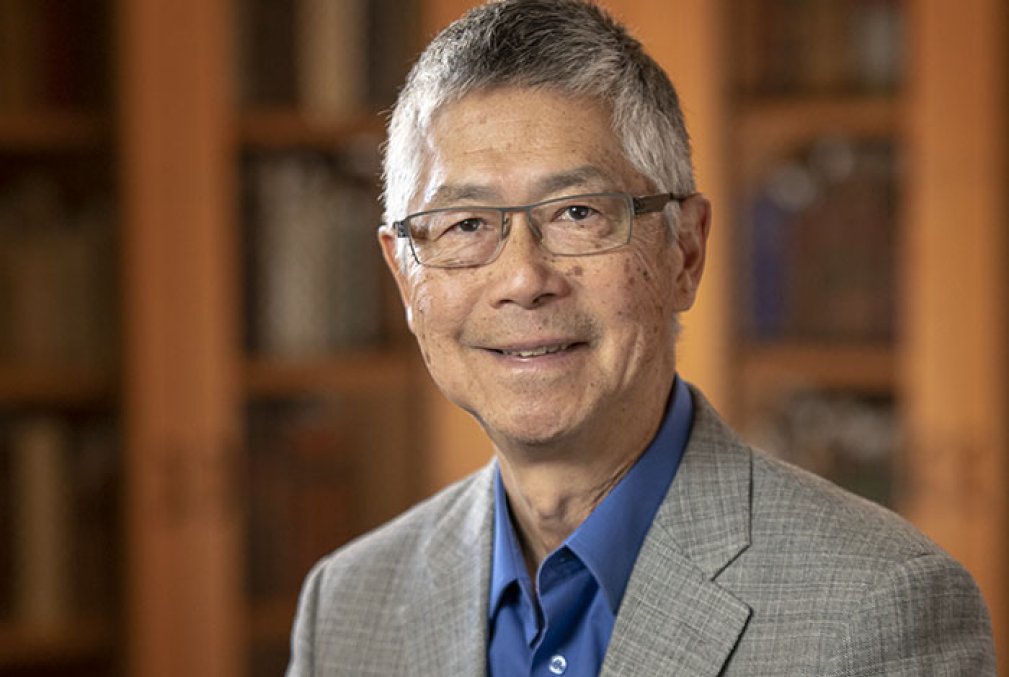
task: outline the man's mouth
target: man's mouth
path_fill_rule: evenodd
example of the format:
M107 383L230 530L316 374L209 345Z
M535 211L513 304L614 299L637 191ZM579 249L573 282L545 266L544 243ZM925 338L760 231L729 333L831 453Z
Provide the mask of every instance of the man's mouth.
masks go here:
M506 356L524 358L530 358L539 357L567 350L576 344L570 343L564 343L537 347L533 348L512 350L505 349L501 349L494 351Z

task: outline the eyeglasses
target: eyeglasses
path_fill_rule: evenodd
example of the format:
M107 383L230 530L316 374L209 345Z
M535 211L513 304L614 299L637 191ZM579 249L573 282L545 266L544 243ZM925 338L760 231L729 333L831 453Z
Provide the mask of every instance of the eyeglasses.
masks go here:
M658 212L670 201L679 202L687 198L670 193L636 197L623 193L594 193L561 197L523 206L505 207L474 206L441 208L412 214L392 224L398 236L408 238L414 258L421 265L438 268L452 268L481 266L492 262L499 256L510 233L513 213L524 212L530 229L547 251L557 256L581 256L605 253L625 245L630 241L633 219L639 215Z

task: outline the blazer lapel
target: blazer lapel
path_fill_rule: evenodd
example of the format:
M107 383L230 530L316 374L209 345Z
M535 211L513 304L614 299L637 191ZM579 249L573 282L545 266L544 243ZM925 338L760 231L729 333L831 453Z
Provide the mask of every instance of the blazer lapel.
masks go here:
M642 548L623 599L601 675L649 674L695 677L719 675L747 624L752 609L718 584L717 575L749 545L751 460L749 449L740 444L702 396L692 388L696 413L693 428L681 465Z
M439 523L427 548L427 569L419 574L421 592L404 611L404 625L406 640L404 660L408 674L423 677L434 675L484 675L486 669L487 609L493 512L493 463L480 473L466 493Z

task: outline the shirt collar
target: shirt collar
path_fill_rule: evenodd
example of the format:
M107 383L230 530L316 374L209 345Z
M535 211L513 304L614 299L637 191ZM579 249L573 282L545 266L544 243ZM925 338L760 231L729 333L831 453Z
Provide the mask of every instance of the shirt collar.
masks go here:
M654 517L675 475L692 426L693 410L690 393L683 381L676 377L662 424L653 440L628 472L561 547L568 547L590 571L605 593L612 612L616 614L639 551ZM499 468L495 473L495 509L489 613L494 616L505 592L512 583L528 578L508 507Z

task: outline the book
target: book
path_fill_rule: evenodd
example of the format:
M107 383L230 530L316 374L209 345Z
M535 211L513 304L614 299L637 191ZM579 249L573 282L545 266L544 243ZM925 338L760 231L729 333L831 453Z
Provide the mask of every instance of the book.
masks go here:
M40 39L42 32L40 4L23 0L0 0L0 110L24 110L34 106L40 102L42 88L44 56L40 48Z
M359 521L355 511L359 478L347 411L338 399L315 399L256 403L250 411L247 434L249 503L248 517L249 591L253 598L268 599L284 596L294 597L311 566L324 555L345 542L358 532Z
M60 412L21 413L11 412L0 416L0 619L38 627L53 627L76 619L109 617L116 612L121 578L120 525L120 460L117 423L107 413L67 416Z
M386 107L392 103L418 49L415 33L419 12L417 0L293 0L286 2L263 0L241 0L238 40L239 48L238 98L248 107L275 108L296 108L311 122L325 126L368 109Z
M868 91L888 92L897 89L902 78L904 42L904 19L899 3L895 0L854 0L852 12L852 77L859 88Z
M813 388L799 388L785 391L744 427L748 438L762 448L788 461L826 478L870 500L892 507L896 492L893 470L901 445L897 414L892 397L848 392L838 392Z
M36 626L55 626L67 621L73 613L72 590L72 483L70 472L70 434L65 423L56 417L41 416L20 421L10 430L13 488L14 616L18 622Z
M72 433L72 456L70 463L73 511L71 549L73 565L73 609L76 616L84 618L113 617L118 606L123 569L121 543L121 446L119 442L119 427L114 416L97 414L74 422Z
M309 152L258 154L247 165L250 194L246 200L249 226L249 305L252 317L250 343L253 351L282 358L316 358L342 350L370 345L383 338L381 256L373 234L378 220L377 204L371 184L347 174L339 157Z
M360 110L366 101L368 67L366 38L367 18L367 3L363 0L296 0L296 57L299 100L302 110L309 119L323 122L332 121Z
M417 0L368 0L367 5L367 26L366 41L369 46L367 64L367 101L374 108L384 108L392 105L414 59L421 49L417 41L417 27L420 23L420 9Z
M14 512L15 504L12 454L8 438L8 417L0 413L0 622L13 617L14 611L15 567L14 534Z
M334 235L329 226L324 203L328 189L326 171L318 161L293 155L259 160L252 168L256 197L254 249L257 290L256 327L256 348L267 354L289 357L310 357L325 354L329 348L328 321L330 294L328 275L334 264Z
M296 105L298 97L295 56L296 28L292 3L267 0L239 0L237 4L238 30L238 75L237 79L238 99L247 107L288 107Z
M1 298L9 305L6 314L10 319L8 344L11 349L7 359L33 363L50 363L63 361L67 353L66 344L69 328L65 326L65 317L62 312L66 280L64 276L67 260L71 255L71 245L64 230L65 220L58 185L52 177L44 175L31 175L14 185L0 209L0 229L5 246L2 252L5 288Z
M891 92L899 85L903 47L903 16L900 0L746 0L734 12L733 32L735 81L742 95L760 96L804 93L816 95L827 95L848 92Z
M40 31L36 41L40 62L39 69L41 78L38 86L40 101L48 106L76 109L98 106L109 99L109 74L112 70L110 42L112 21L110 3L105 0L86 2L74 2L66 0L32 0L31 4L38 6Z
M58 173L26 172L6 186L0 186L0 320L0 360L40 364L72 364L109 365L114 361L116 352L116 253L111 200L103 191L72 202L66 198L66 187L59 182Z
M743 212L746 277L743 282L749 300L744 325L749 336L759 340L876 341L889 339L895 331L896 255L896 211L897 160L895 148L889 142L825 137L786 156L773 167Z

